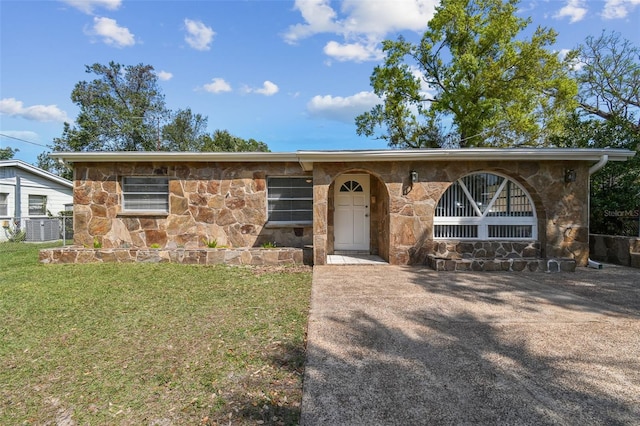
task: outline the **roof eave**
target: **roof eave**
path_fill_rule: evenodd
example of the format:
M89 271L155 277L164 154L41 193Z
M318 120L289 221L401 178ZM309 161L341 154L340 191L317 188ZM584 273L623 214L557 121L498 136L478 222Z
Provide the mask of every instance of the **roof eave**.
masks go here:
M37 175L46 179L53 181L69 188L73 188L73 182L70 181L62 177L24 162L20 160L11 159L11 160L2 161L2 166L13 166Z
M624 161L635 155L634 151L619 149L528 148L469 148L467 149L424 149L402 150L307 151L287 152L122 152L70 152L49 154L53 158L67 163L82 162L188 161L199 162L299 162L304 171L312 171L314 163L333 162L414 161L538 161L578 161L597 162L606 154L610 161Z

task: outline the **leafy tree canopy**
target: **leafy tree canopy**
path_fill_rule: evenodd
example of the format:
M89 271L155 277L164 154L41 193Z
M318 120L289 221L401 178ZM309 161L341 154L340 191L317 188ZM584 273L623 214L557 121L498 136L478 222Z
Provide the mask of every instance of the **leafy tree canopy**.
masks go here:
M208 117L193 112L188 108L173 112L166 108L163 94L152 66L143 64L125 66L111 61L107 66L97 63L86 67L86 72L97 76L94 80L77 82L70 97L80 110L74 124L64 123L61 137L54 139L51 149L56 152L71 151L153 151L157 150L174 151L269 151L266 144L252 139L246 140L231 135L226 131L216 131L211 135L206 133ZM47 151L38 156L38 167L71 179L71 170L49 158Z
M71 94L72 101L81 108L73 126L65 122L62 137L54 139L54 151L147 151L156 149L160 121L168 115L157 77L152 66L142 64L126 66L111 61L108 65L96 64L86 67L86 72L99 77L91 81L82 81L76 84Z
M219 152L221 151L240 152L261 151L266 152L270 151L265 143L257 141L253 139L246 140L232 135L226 130L217 130L210 134L206 134L207 118L199 114L194 114L188 107L187 109L178 111L174 116L172 121L163 127L162 132L162 140L161 149L171 151Z
M442 146L445 140L442 122L451 122L454 146L500 146L545 145L548 137L561 130L565 120L575 107L576 83L569 75L571 57L561 61L557 53L547 49L555 42L556 34L552 29L537 28L529 40L520 35L531 21L517 16L517 0L442 0L419 44L413 44L400 37L396 41L384 40L385 62L374 69L370 80L374 91L384 102L356 118L357 134L374 136L380 126L385 130L379 137L387 140L390 146L412 148Z
M590 232L614 235L623 235L628 233L626 229L630 223L622 218L614 216L607 216L606 211L629 212L640 208L640 155L636 155L625 162L610 162L603 168L594 174L591 179ZM621 117L612 117L607 120L596 118L587 119L576 112L568 122L565 134L553 139L555 145L561 147L590 148L616 148L634 150L640 149L640 134L628 125L628 121Z
M8 148L0 148L0 160L8 160L13 158L18 149L13 149L10 147L6 147Z

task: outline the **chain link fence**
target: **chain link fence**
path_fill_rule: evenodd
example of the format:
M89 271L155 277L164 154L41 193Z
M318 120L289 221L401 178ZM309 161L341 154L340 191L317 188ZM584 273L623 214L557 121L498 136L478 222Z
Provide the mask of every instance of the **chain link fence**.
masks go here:
M66 215L37 218L6 218L0 219L0 242L48 242L61 240L65 246L73 241L73 216L70 214Z

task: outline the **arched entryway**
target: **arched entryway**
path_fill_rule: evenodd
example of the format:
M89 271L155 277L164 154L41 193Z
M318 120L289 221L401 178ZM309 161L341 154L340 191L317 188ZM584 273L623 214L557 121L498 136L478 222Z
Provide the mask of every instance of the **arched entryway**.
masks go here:
M347 252L376 255L386 261L389 261L389 195L387 187L380 177L363 170L353 170L337 176L330 185L328 193L328 231L327 254Z

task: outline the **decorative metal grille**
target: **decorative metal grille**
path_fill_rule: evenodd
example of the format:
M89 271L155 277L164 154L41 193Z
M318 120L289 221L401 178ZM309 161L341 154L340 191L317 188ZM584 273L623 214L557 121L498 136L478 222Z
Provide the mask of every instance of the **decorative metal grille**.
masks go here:
M526 191L515 182L505 177L490 173L475 173L459 179L450 186L440 199L436 209L434 221L434 238L477 239L523 239L528 240L537 238L537 222L532 201Z

